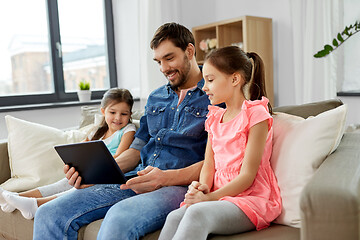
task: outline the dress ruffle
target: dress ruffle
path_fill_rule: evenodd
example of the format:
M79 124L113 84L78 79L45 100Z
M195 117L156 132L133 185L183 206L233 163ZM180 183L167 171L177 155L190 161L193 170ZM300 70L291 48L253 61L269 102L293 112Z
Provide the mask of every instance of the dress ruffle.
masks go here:
M205 122L205 129L208 133L210 128L210 127L214 121L220 120L221 117L223 112L227 110L223 108L217 106L209 105L208 108L207 120Z
M244 101L243 104L242 109L245 110L246 110L254 106L263 105L266 109L269 102L269 100L265 97L263 96L261 100L256 100L252 101L248 100Z

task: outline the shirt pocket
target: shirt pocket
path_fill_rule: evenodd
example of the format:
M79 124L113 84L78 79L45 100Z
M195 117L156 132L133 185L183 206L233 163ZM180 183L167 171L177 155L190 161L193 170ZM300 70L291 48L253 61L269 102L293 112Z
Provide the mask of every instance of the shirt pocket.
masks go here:
M164 106L151 106L146 109L146 110L148 126L148 129L151 136L155 136L157 133L161 128L161 124L166 107Z
M184 117L180 130L181 133L187 136L199 137L200 136L204 133L205 129L204 130L204 125L208 111L207 109L198 108L194 107L185 107L184 110Z

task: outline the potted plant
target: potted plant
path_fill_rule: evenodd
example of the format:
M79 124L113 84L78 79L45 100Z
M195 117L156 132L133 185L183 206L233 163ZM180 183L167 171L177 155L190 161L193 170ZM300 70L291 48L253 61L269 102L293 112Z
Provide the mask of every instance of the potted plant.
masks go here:
M79 88L78 93L77 91L78 97L80 102L89 102L91 99L91 93L90 86L90 82L85 80L83 80L79 82Z

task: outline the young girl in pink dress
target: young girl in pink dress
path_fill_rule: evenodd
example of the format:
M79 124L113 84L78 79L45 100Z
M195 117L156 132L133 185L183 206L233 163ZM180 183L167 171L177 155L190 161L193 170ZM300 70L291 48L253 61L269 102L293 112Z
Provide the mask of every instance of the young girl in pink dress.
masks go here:
M211 104L205 125L208 136L204 163L200 175L199 182L195 181L190 185L181 208L169 213L159 239L206 239L209 234L233 234L255 229L259 230L267 227L281 213L281 202L280 193L274 173L270 165L270 158L272 150L273 120L271 107L266 97L264 75L264 67L261 58L255 53L244 53L239 47L232 46L213 50L205 59L203 70L203 75L205 82L203 89L209 97ZM226 105L226 109L214 106L224 102Z

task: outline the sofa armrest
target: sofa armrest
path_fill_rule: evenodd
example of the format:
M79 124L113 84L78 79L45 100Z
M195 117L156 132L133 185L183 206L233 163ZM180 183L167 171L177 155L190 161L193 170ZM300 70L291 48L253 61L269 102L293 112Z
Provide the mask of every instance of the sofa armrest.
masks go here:
M323 112L328 110L333 109L343 104L341 100L339 99L329 99L331 100L327 100L315 102L304 104L299 105L295 105L276 107L272 110L275 112L282 112L298 116L305 118L307 118L310 116L315 116Z
M0 184L4 182L9 179L11 174L10 173L9 160L7 144L6 140L2 140L4 141L0 141Z
M360 239L360 218L359 214L360 204L360 133L346 133L343 137L338 149L326 159L304 189L302 193L300 201L301 217L301 239L311 240L352 239Z

